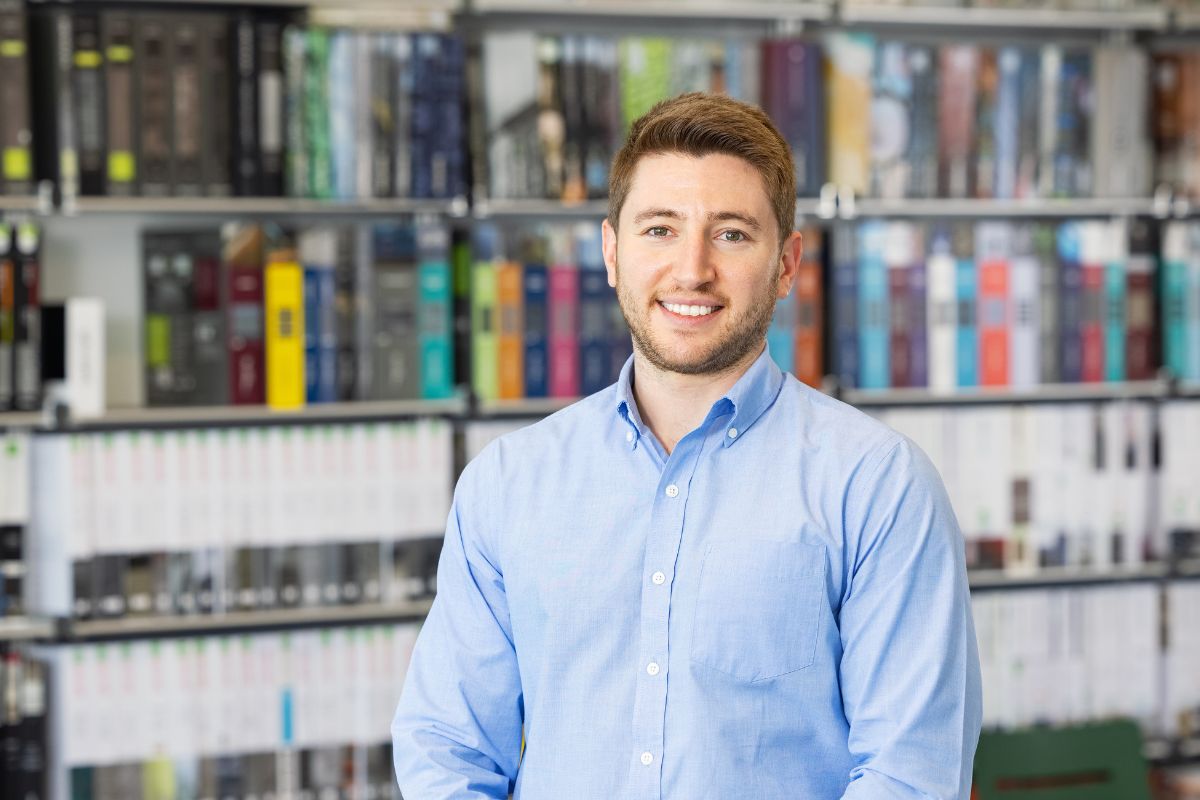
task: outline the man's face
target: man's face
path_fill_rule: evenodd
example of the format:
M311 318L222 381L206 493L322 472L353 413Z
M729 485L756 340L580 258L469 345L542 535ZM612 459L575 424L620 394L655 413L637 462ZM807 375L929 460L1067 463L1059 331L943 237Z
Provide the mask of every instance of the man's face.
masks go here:
M698 158L675 153L647 156L637 163L630 190L619 217L619 235L604 221L604 251L609 283L616 288L618 299L639 354L660 370L692 375L720 374L760 351L778 298L788 294L800 253L799 234L791 233L781 252L776 220L760 174L750 164L735 156L712 154Z

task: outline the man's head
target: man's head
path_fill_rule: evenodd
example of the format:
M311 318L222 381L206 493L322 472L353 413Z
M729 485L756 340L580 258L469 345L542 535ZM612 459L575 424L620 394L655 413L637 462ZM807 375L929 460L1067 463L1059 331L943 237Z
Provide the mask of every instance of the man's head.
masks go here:
M609 217L604 224L604 253L610 284L615 287L638 354L659 370L696 375L724 373L747 365L760 351L777 299L787 295L801 254L800 234L794 233L795 183L793 162L787 145L761 109L723 97L693 92L658 104L632 126L628 140L615 158L610 175Z

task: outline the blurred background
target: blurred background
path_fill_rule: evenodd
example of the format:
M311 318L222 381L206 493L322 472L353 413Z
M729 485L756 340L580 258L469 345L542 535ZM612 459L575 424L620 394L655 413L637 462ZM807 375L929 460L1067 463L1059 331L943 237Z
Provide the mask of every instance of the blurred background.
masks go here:
M388 728L417 631L432 598L445 515L458 471L489 441L611 383L631 348L598 248L609 162L629 123L661 99L689 90L720 91L764 107L794 150L806 254L793 294L780 303L768 338L772 357L803 381L869 411L915 440L941 469L965 536L983 673L986 729L974 772L979 800L1200 798L1200 214L1200 4L1122 0L894 4L773 0L414 0L0 3L0 799L223 800L394 798Z

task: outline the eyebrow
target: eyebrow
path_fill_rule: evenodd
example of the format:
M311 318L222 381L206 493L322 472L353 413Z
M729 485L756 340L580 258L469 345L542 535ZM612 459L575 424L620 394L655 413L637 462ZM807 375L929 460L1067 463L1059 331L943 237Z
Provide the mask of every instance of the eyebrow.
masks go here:
M738 221L759 233L762 229L761 223L753 216L734 211L722 211L718 212L710 212L707 216L708 222ZM634 224L639 224L655 218L666 218L679 220L685 218L679 212L668 208L649 208L635 215L633 220Z

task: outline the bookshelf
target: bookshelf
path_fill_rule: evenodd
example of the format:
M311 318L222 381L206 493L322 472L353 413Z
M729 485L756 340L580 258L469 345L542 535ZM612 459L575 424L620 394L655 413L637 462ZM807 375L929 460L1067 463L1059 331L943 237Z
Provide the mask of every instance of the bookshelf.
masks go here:
M21 616L5 616L0 618L0 643L29 641L49 639L55 634L55 628L53 621L41 618Z
M53 206L48 195L40 196L8 196L0 195L0 214L9 213L25 213L48 214L53 212Z
M369 200L322 200L280 197L252 198L248 197L202 198L173 197L165 198L135 197L79 197L63 210L65 216L135 215L148 217L193 218L227 218L231 219L262 218L293 220L379 218L411 214L438 214L450 217L465 217L468 212L468 201L463 197L446 200L428 200L404 198Z
M1071 383L1040 385L1022 389L1007 387L979 387L961 388L949 393L940 393L926 389L847 390L841 394L841 400L859 407L912 407L946 405L1003 404L1020 404L1058 402L1098 402L1118 400L1158 400L1173 396L1173 386L1166 380L1104 383Z
M399 603L378 604L323 608L283 609L167 618L137 617L108 620L66 621L62 623L62 641L79 642L204 635L237 634L310 628L395 624L419 621L427 614L432 603L430 598Z
M1001 200L997 199L931 199L911 198L892 200L862 197L854 199L851 209L839 205L839 216L844 219L865 218L964 219L988 218L993 219L1068 219L1141 216L1165 216L1163 205L1152 198L1098 198Z
M551 0L474 0L470 12L486 20L490 17L525 15L553 16L559 18L581 17L659 19L750 20L770 22L789 21L826 22L834 17L834 4L823 2L789 2L785 0L754 0L733 5L709 0L682 3L669 0L653 0L649 2L638 2L634 0L568 0L562 3Z
M863 4L843 1L839 3L837 20L845 24L859 26L879 26L930 29L1001 29L1054 31L1141 32L1162 33L1169 29L1171 17L1166 7L1125 10L1072 10L1053 8L1009 8L884 5Z

